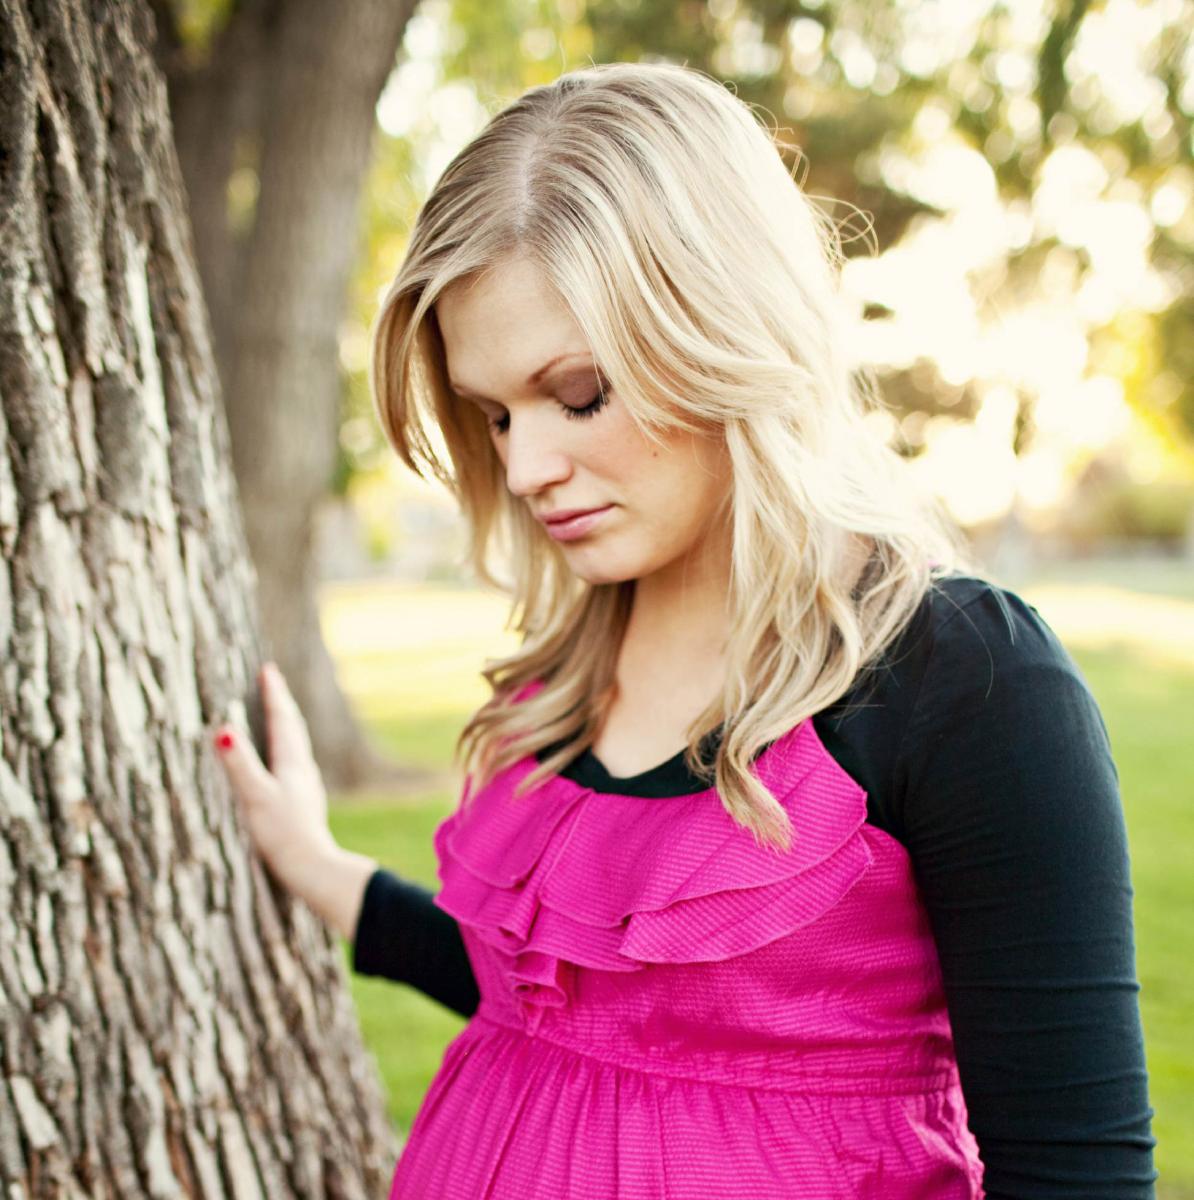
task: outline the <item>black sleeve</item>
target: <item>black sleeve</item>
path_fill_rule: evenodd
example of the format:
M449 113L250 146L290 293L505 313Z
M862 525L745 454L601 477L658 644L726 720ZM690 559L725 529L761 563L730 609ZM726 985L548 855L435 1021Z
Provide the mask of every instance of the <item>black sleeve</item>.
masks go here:
M1129 857L1117 776L1103 719L1077 667L1035 609L1009 591L989 585L939 624L897 763L894 794L902 808L900 819L938 947L964 1097L984 1165L987 1198L1154 1197L1153 1145L1134 951Z
M379 866L368 881L353 939L351 968L358 974L378 976L409 984L462 1016L472 1016L479 1004L479 989L455 918L434 905L432 892Z

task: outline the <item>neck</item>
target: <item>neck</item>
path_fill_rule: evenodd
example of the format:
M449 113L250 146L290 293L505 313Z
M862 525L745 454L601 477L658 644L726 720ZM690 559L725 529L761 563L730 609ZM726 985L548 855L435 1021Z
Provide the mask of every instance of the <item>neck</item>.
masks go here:
M643 667L656 678L718 677L732 624L730 608L730 554L728 541L716 548L708 548L699 556L677 562L635 582L633 599L619 657L618 678L640 677ZM843 578L853 584L862 573L873 545L869 538L849 536L843 540L840 566Z
M643 669L656 678L715 676L722 662L730 628L730 559L728 546L721 552L705 552L698 557L682 560L635 582L631 609L619 657L618 677L640 677Z

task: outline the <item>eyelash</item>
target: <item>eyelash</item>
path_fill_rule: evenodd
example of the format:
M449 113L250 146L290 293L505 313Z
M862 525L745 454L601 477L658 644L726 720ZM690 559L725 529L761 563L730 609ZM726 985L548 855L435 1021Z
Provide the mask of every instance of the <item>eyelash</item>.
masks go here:
M600 390L588 404L578 408L559 403L567 419L581 420L588 419L596 415L609 401L609 390ZM509 413L502 417L488 422L490 428L500 435L508 431Z

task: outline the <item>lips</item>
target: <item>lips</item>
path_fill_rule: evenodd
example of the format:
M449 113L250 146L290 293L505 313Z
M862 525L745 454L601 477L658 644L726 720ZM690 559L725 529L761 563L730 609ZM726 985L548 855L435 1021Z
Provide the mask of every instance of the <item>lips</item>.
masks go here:
M606 506L599 506L595 508L560 510L539 518L544 523L550 526L568 521L577 517L600 511Z
M586 537L592 530L603 522L614 506L608 505L601 508L582 510L561 510L542 519L549 536L557 542L572 542Z

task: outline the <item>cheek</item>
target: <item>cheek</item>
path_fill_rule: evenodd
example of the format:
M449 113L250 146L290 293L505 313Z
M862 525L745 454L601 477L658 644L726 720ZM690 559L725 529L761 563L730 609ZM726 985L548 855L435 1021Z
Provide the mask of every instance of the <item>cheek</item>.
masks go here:
M640 430L623 404L615 401L604 413L599 414L589 425L587 443L598 451L604 460L620 467L625 474L659 458L661 452L659 447Z
M688 445L665 462L659 462L654 468L661 485L660 500L669 524L684 536L699 535L708 530L725 498L730 485L727 467L717 455L706 448Z
M631 423L624 426L611 422L598 429L596 422L581 430L572 440L572 462L602 479L637 492L642 481L649 480L653 473L651 449Z

